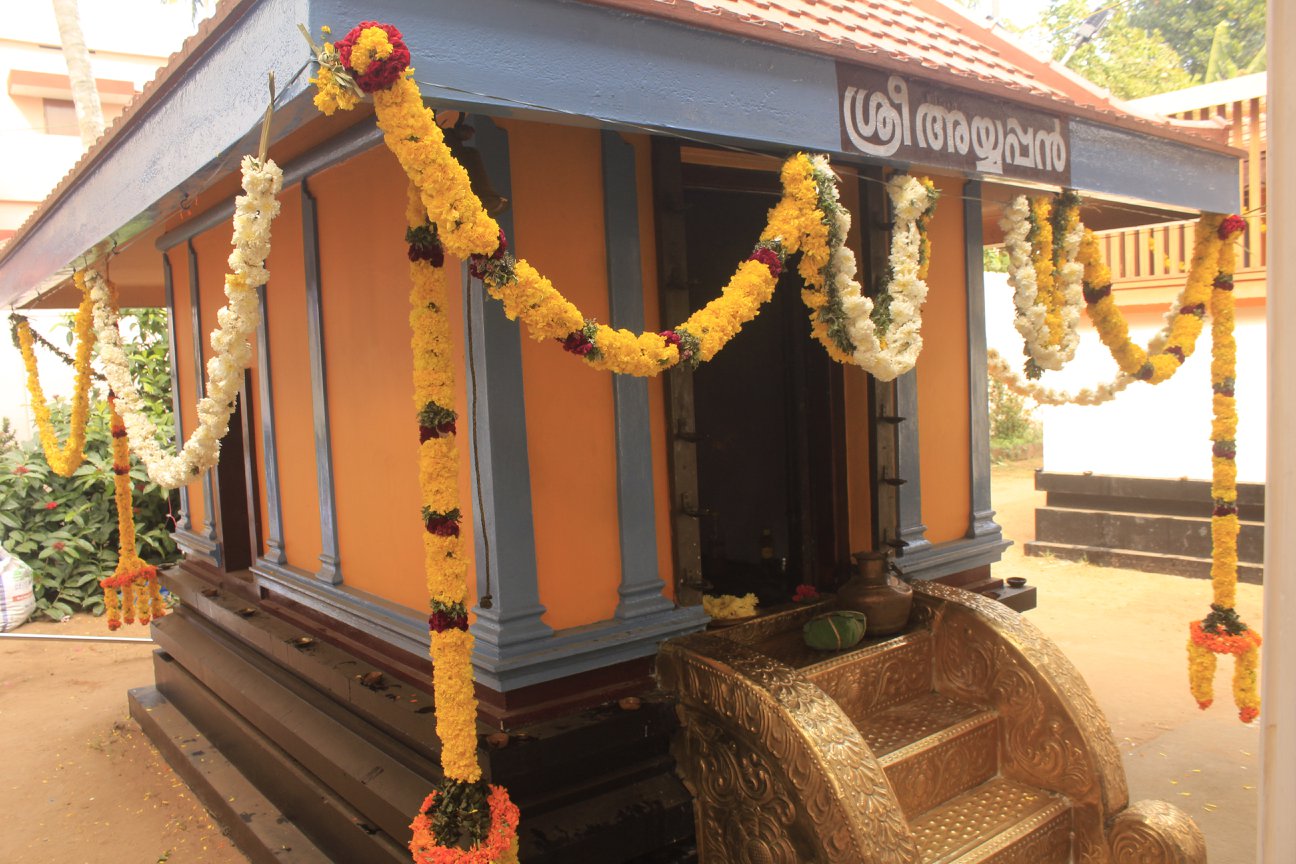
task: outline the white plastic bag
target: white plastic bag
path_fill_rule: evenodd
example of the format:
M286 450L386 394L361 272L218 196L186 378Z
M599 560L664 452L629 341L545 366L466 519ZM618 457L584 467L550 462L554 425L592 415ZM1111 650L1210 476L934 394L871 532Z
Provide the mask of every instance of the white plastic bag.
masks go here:
M29 566L0 546L0 608L0 630L7 632L20 626L28 620L35 607L33 588L33 572Z

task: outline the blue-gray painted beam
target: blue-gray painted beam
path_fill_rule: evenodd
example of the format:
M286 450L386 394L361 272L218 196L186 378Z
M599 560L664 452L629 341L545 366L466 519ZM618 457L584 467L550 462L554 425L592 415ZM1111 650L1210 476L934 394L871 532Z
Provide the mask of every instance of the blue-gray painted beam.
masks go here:
M274 564L285 564L286 558L283 549L283 532L281 494L278 465L271 351L268 329L268 319L267 284L257 288L260 322L257 331L258 380L263 446L263 470L266 494L267 520L268 533L265 539L265 552L262 557Z
M981 182L969 181L963 187L967 324L969 389L970 455L970 516L967 537L1002 536L1002 529L994 520L991 497L989 416L986 319L985 309L982 205Z
M778 150L797 148L841 155L835 59L672 22L566 0L371 0L365 14L379 20L401 22L425 96L439 104L488 113L626 129L652 129L717 143L735 143ZM357 20L354 4L338 0L245 0L231 5L202 50L194 51L60 194L58 203L0 254L0 306L22 298L52 274L108 236L122 244L235 170L240 155L254 151L266 94L264 71L274 70L283 90L271 137L276 141L316 117L306 74L296 75L309 58L297 22L345 28ZM1144 197L1148 202L1219 211L1236 210L1236 157L1086 121L1072 123L1073 185L1085 192Z
M197 253L191 241L187 245L189 274L192 338L192 348L195 382L195 396L199 400L205 396L206 376L203 355L203 331L201 318L200 289ZM213 489L212 470L209 469L202 474L202 487L204 507L202 538L216 543L215 557L218 564L222 556L215 523L215 498Z
M0 255L0 297L6 306L110 236L119 245L176 211L182 201L194 202L208 188L236 170L243 154L256 152L261 123L269 96L266 73L274 71L280 94L273 125L274 141L320 115L311 104L310 73L297 74L309 59L309 48L296 26L309 18L310 0L247 0L223 6L204 45L195 49L133 110L127 123L109 132L92 160L58 194L58 205L39 214L36 222Z
M1238 174L1239 157L1202 150L1174 142L1076 119L1071 124L1072 153L1071 158L1072 184L1076 189L1133 201L1148 201L1186 209L1222 213L1236 213L1241 207Z
M489 592L493 599L491 608L475 607L475 662L491 669L505 660L511 650L548 639L554 631L540 619L546 610L539 599L519 324L507 319L500 304L488 297L480 280L471 278L464 267L463 284L469 354L467 363L470 412L466 422L472 463L477 474L472 493L477 590L479 599ZM476 131L474 139L493 187L505 198L512 198L508 135L488 118L474 115L469 121ZM519 247L510 210L496 217L514 250Z
M312 149L283 165L283 188L287 189L306 178L367 151L382 143L382 133L375 124L361 122L354 125ZM219 206L209 209L159 237L155 244L157 249L166 250L210 229L222 225L230 220L235 210L235 203L232 199Z
M323 582L336 585L343 581L340 560L328 401L322 308L322 293L319 251L318 216L316 201L308 189L307 178L300 181L306 297L308 348L311 378L314 436L321 535L320 567L315 576Z
M168 350L168 364L170 372L174 429L174 438L177 450L182 446L184 441L178 367L177 328L173 270L168 254L162 253L164 293L167 316ZM189 531L191 527L187 486L181 485L178 490L180 512L175 520L176 531Z
M658 565L649 396L647 380L626 375L613 375L618 512L621 566L617 619L628 619L672 609L674 603L664 596ZM639 230L635 149L616 132L603 131L601 143L605 239L611 326L640 332L645 328L644 294Z

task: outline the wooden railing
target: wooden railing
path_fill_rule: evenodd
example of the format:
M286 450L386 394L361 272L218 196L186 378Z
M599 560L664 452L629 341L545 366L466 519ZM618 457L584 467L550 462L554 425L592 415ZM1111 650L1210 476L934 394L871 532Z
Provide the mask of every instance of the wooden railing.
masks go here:
M1205 107L1173 115L1181 119L1203 120L1218 116L1229 123L1229 145L1248 151L1239 169L1239 186L1241 194L1241 210L1248 224L1238 256L1238 273L1264 271L1267 261L1265 166L1267 154L1265 97ZM1190 220L1099 233L1105 258L1112 270L1113 281L1118 284L1137 280L1154 283L1162 279L1173 279L1187 272L1191 257L1194 222Z

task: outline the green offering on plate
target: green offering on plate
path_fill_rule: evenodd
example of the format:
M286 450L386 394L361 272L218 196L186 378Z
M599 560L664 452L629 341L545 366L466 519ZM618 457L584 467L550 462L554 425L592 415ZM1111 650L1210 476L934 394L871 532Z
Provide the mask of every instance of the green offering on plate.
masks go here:
M863 639L866 631L866 618L863 613L842 610L827 613L817 616L806 623L803 628L803 637L807 646L816 650L837 651L853 647Z

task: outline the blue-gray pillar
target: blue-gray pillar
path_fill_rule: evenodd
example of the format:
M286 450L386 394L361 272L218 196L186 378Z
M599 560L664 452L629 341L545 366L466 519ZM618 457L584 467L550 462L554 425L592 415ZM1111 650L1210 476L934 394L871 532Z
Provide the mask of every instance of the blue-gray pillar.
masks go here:
M167 253L163 252L162 257L165 299L167 315L168 349L168 360L170 372L175 439L177 450L182 446L184 441L177 362L178 356L173 269ZM178 495L180 512L175 516L175 530L188 532L191 528L187 485L183 485L178 488Z
M192 331L192 351L195 370L195 395L198 400L205 396L205 364L203 358L203 346L204 332L202 328L200 302L200 291L197 254L191 238L187 243ZM212 556L217 564L221 562L221 551L215 524L215 503L211 468L203 473L202 482L204 509L202 538L216 544Z
M315 200L308 190L307 181L304 177L300 183L307 311L308 342L311 377L314 434L321 533L320 569L316 573L317 579L330 584L341 584L343 580L340 568L335 495L324 354L317 209Z
M268 321L267 284L257 288L260 322L257 332L258 379L265 482L268 532L265 542L264 560L280 565L284 564L282 514L275 428L270 340L268 334Z
M901 419L896 425L896 475L905 482L897 487L897 538L904 543L900 556L914 556L931 546L925 535L926 527L922 520L920 473L920 446L918 412L919 406L917 368L895 379L895 411Z
M627 619L673 609L674 603L664 596L658 565L648 384L645 379L616 374L612 378L614 400L621 577L616 618ZM640 333L645 327L644 300L639 232L635 151L616 131L602 131L602 171L604 195L605 235L611 325Z
M478 597L492 595L491 608L475 607L476 654L487 667L498 667L517 646L551 637L553 630L540 619L546 609L539 601L519 325L506 317L500 304L489 298L481 282L468 276L466 265L463 272L469 401L468 438L475 473L472 496ZM474 116L475 141L494 189L506 199L512 196L507 133L485 116ZM515 251L518 245L510 211L496 217Z
M971 506L967 538L1002 537L1002 529L994 520L991 498L989 410L988 401L987 343L985 315L981 181L971 180L965 184L963 192L964 213L966 286L969 383Z

